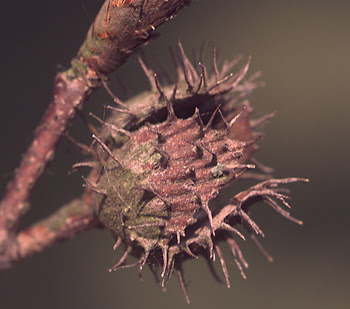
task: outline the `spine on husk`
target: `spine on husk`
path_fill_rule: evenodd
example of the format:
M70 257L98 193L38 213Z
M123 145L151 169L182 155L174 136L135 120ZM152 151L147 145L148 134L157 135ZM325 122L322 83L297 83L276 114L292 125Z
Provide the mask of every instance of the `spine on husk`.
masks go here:
M182 261L202 255L212 263L216 252L219 258L228 287L230 285L226 265L218 243L224 242L228 244L241 274L245 277L243 270L247 265L238 246L238 239L246 239L236 227L243 226L266 255L271 259L262 248L255 235L263 235L262 231L249 215L249 209L255 201L262 200L283 216L298 223L302 224L277 204L276 200L288 207L287 196L279 192L278 185L298 181L307 181L299 178L272 179L270 175L271 169L263 166L252 157L257 147L255 143L262 135L253 130L274 115L268 115L253 122L250 118L252 110L246 99L250 92L260 85L255 76L246 79L249 61L235 74L228 72L239 62L239 58L224 63L219 72L213 52L212 74L200 63L195 68L184 53L180 43L177 53L173 55L178 68L178 79L174 85L161 85L158 76L139 59L151 86L151 90L124 102L114 97L115 107L110 107L111 115L104 121L94 116L102 125L101 133L93 136L95 157L101 169L101 176L97 184L87 183L88 187L97 192L96 213L101 223L112 232L116 239L115 248L122 244L125 251L120 260L110 270L138 265L141 271L145 264L161 266L161 286L165 285L175 270L178 274L181 285L188 300L182 273ZM242 178L264 179L256 185L234 195L227 204L219 206L211 203L223 189ZM135 265L127 265L127 258L130 254L139 258ZM249 171L256 169L260 172Z

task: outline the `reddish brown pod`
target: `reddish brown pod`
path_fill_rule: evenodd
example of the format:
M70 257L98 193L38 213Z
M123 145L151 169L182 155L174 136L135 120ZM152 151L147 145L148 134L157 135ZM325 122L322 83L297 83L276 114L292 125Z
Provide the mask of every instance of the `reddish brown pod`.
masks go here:
M252 203L262 200L287 219L302 224L279 205L290 207L287 201L289 197L279 189L280 185L298 181L308 181L300 178L272 179L269 168L265 167L252 157L257 147L255 143L262 136L254 129L270 118L272 114L257 120L251 120L252 110L246 98L252 90L260 85L255 76L246 77L250 60L236 73L229 73L239 62L239 58L226 63L218 70L214 51L212 73L200 63L192 66L179 43L178 52L173 56L178 68L178 78L174 85L161 84L156 74L139 60L150 82L151 90L135 97L127 102L122 102L114 97L115 107L110 107L111 115L104 121L94 116L103 125L100 134L94 137L94 148L101 173L99 181L95 184L88 183L89 187L98 193L96 200L96 213L100 221L116 238L115 248L121 245L125 251L120 260L109 271L138 265L140 272L145 265L160 266L161 286L165 285L176 270L186 298L189 303L182 272L182 262L203 255L211 264L217 254L229 288L230 284L226 265L219 245L226 243L232 251L233 258L243 277L246 264L238 244L246 238L241 232L244 228L266 255L256 237L265 235L249 215ZM243 178L251 178L261 182L236 194L224 205L218 205L215 201L225 187L232 186ZM131 265L126 262L129 255L137 257L137 262Z

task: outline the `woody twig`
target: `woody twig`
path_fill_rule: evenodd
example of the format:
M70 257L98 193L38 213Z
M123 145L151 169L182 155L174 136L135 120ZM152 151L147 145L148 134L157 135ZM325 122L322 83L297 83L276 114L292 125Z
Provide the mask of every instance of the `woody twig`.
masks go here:
M75 116L76 112L96 89L101 85L101 80L124 63L131 54L155 36L154 30L163 23L171 19L185 6L190 4L191 0L142 0L116 1L106 0L89 30L85 40L76 56L71 63L71 68L64 72L56 73L51 101L34 135L33 141L25 154L13 180L8 184L6 193L0 204L0 260L1 268L11 267L13 261L19 260L41 250L57 240L70 237L81 231L94 226L92 212L89 206L89 200L83 197L68 204L51 217L40 222L27 230L18 233L18 225L20 217L29 210L29 202L31 191L48 163L53 158L57 144ZM53 223L60 218L65 219L57 222L61 224L54 234L47 229L47 225ZM74 221L77 225L67 224Z

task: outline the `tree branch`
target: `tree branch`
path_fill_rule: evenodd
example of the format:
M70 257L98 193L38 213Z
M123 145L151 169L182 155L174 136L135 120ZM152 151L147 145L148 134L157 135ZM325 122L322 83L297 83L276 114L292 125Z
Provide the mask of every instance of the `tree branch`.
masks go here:
M98 226L98 222L95 217L93 207L87 203L82 199L75 199L50 216L42 220L17 234L9 234L12 236L6 240L6 249L5 254L0 255L0 271L11 267L13 264L31 256L36 253L40 252L45 248L59 241L72 238L77 234Z
M139 46L143 45L150 39L155 28L173 17L180 9L189 4L191 0L171 0L167 1L155 0L114 1L106 0L91 27L77 55L72 61L72 67L65 72L58 73L55 78L52 99L35 133L33 141L23 158L21 163L12 182L8 185L6 194L0 205L0 256L7 255L7 249L14 247L9 245L16 237L15 232L18 226L19 219L29 208L28 200L33 187L49 161L53 158L55 149L60 138L71 122L75 115L76 110L80 109L91 93L100 86L99 76L109 74L125 62L128 56L134 52ZM28 230L21 233L17 236L18 241L26 240L18 245L19 258L34 253L22 249L30 243L37 244L35 251L57 239L57 234L50 234L44 242L37 241L41 232L48 231L45 224L49 222L44 220ZM50 217L49 221L54 219Z

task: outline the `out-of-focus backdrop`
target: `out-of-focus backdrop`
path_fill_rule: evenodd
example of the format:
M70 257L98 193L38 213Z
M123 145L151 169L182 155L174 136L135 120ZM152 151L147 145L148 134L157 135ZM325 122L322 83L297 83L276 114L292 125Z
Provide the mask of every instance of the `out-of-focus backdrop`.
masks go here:
M216 45L219 53L219 63L240 53L253 58L250 73L261 71L267 87L256 90L249 99L258 116L277 110L277 115L265 128L265 137L259 142L260 148L257 156L260 161L275 168L276 177L298 176L310 178L310 184L292 184L292 214L305 222L301 227L279 216L266 206L260 205L253 210L253 217L265 232L264 246L275 258L275 263L269 263L250 240L241 246L250 266L246 273L247 281L240 276L227 250L225 251L232 287L228 289L213 279L203 259L187 262L184 266L191 302L189 308L349 308L350 254L349 240L350 110L350 2L345 0L323 1L200 0L194 2L174 19L159 29L161 36L143 49L150 62L172 67L167 46L175 45L178 37L189 54L205 41L211 46ZM57 71L66 68L79 47L89 26L103 1L99 0L7 1L1 4L0 17L1 29L0 86L1 102L0 125L0 171L1 193L12 176L50 99L53 77ZM111 274L106 271L121 253L112 251L113 240L106 231L92 231L77 237L72 241L59 244L1 274L0 279L0 308L182 308L187 306L176 278L171 281L165 293L156 285L149 270L145 269L143 283L138 280L137 269L121 270ZM55 159L39 182L33 193L32 208L22 222L23 227L44 217L81 192L81 174L67 175L69 168L79 157L68 142L62 141ZM149 87L135 56L111 78L111 86L124 99L118 79L136 93ZM83 109L103 116L103 106L112 102L104 91L98 91ZM82 141L89 142L88 133L82 122L77 119L73 126L73 136Z

